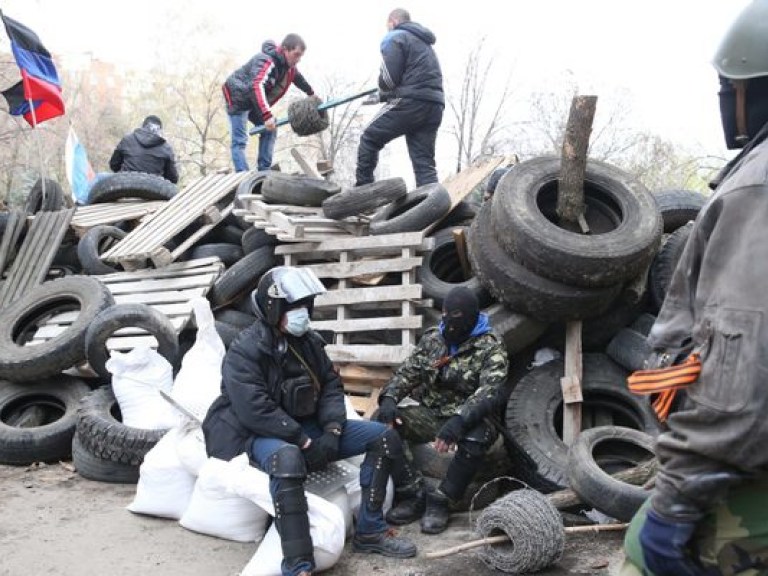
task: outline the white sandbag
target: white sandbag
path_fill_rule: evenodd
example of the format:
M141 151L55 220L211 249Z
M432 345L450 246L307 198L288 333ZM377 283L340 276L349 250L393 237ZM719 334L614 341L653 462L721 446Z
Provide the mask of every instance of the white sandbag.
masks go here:
M222 360L225 354L225 347L216 330L214 317L207 298L198 297L190 300L194 312L197 329L195 342L183 357L179 371L176 376L171 393L172 400L201 423L210 406L220 393Z
M108 371L112 374L111 383L114 394L120 408L122 423L128 426L147 430L172 428L180 422L178 415L160 395L159 391L170 392L173 384L172 365L156 351L143 344L126 353L111 351L110 358L105 365Z
M186 470L195 477L199 475L200 470L208 459L206 449L204 435L201 426L196 422L187 420L184 424L179 427L179 437L176 446L177 455L179 460Z
M233 480L239 476L240 465L210 457L200 470L189 504L178 523L189 530L229 540L241 542L260 542L264 536L269 519L269 513L254 502L237 494L232 488Z
M172 428L163 437L145 456L140 468L140 475L134 499L127 507L130 512L178 520L185 513L195 487L195 476L184 467L177 454L177 445L180 435L180 428Z
M343 550L346 533L345 518L339 507L311 493L307 493L308 514L315 559L318 570L328 569L336 563ZM269 515L274 516L274 508L269 489L269 478L267 474L249 465L247 455L243 454L233 459L240 471L232 485L234 491L268 511ZM273 525L254 556L243 571L240 576L252 576L272 574L279 576L282 557L279 537ZM269 537L272 530L276 533Z

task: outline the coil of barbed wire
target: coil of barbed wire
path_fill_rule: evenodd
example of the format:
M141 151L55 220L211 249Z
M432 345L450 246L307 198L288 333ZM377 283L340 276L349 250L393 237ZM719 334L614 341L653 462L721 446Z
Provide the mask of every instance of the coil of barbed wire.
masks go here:
M559 561L563 553L565 544L565 532L559 512L544 495L532 489L521 489L510 493L491 504L480 513L475 528L482 538L506 534L510 541L506 543L484 546L478 554L483 562L494 569L513 574L533 572L543 569Z

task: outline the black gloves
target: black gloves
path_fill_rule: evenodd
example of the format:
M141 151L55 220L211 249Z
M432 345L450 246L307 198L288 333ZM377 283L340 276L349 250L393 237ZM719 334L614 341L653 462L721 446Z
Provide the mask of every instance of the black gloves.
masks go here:
M381 400L376 418L376 420L385 424L394 424L398 416L397 404L394 398L387 396Z
M639 537L646 567L654 574L658 576L694 576L702 573L701 568L695 564L687 550L688 545L696 528L696 523L690 522L668 520L649 507L646 519L640 531Z
M332 431L327 431L321 436L313 441L311 446L317 446L324 454L327 462L332 462L339 459L338 458L340 435L335 433Z
M443 425L437 434L437 438L442 440L450 445L457 444L463 435L464 431L464 419L459 415L454 415Z
M325 450L319 442L320 439L310 442L310 445L306 449L302 450L306 463L309 472L314 472L324 469L328 463L328 459Z

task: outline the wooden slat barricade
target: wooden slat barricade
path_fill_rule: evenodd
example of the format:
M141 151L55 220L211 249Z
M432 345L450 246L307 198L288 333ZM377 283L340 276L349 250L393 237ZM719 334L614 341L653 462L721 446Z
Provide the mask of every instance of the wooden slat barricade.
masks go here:
M90 228L101 225L108 225L124 221L139 220L157 211L168 202L164 200L154 201L123 201L81 206L77 207L71 222L71 226L80 237Z
M402 363L414 347L423 319L417 312L417 306L430 306L432 301L422 300L422 286L416 282L415 270L423 262L419 253L430 248L431 239L425 239L421 232L376 236L334 237L314 243L283 244L276 247L275 255L282 256L284 265L297 265L313 270L321 280L334 284L329 290L316 298L313 328L323 333L332 333L332 340L326 348L330 358L340 370L347 394L358 412L369 417L376 406L379 389L386 382L394 367ZM364 343L373 333L381 342L394 341L398 343ZM389 279L387 285L377 285L385 276Z
M222 208L216 206L231 194L233 200L236 187L249 175L248 171L229 174L216 174L202 177L177 194L103 255L101 259L115 263L120 263L126 271L144 267L147 260L152 261L156 267L167 266L193 245L233 210L232 201ZM180 244L171 251L163 245L189 227L191 234ZM203 221L202 225L195 221L202 217Z
M171 264L160 269L150 269L110 274L97 277L105 284L112 294L116 304L129 303L144 303L154 308L168 317L177 335L192 322L191 298L205 296L225 267L216 256L189 261ZM152 348L157 348L157 342L155 338L139 328L123 328L107 340L107 350L128 351L140 345L148 345ZM39 328L29 344L30 346L55 337L66 329L77 316L77 311L56 314Z
M8 272L0 292L0 308L7 306L36 286L43 282L55 255L69 227L70 222L75 210L70 208L63 210L37 213L34 218Z
M339 220L330 219L323 216L321 207L309 207L281 204L271 204L264 201L262 195L240 195L239 200L244 208L236 209L235 213L248 222L285 242L303 242L322 241L331 237L342 236L363 236L368 234L368 219L363 217L352 217Z
M18 240L26 224L26 214L23 210L17 209L13 209L9 211L2 237L0 240L0 277L4 274L8 266L12 261L16 253Z

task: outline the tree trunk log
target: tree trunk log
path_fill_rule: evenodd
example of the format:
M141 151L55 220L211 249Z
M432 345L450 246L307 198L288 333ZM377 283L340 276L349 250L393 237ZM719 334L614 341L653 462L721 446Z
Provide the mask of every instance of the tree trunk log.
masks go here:
M583 188L589 142L596 106L597 96L575 96L572 101L563 146L561 172L558 184L557 214L562 225L568 229L577 230L587 233L586 224L584 217L584 192Z

